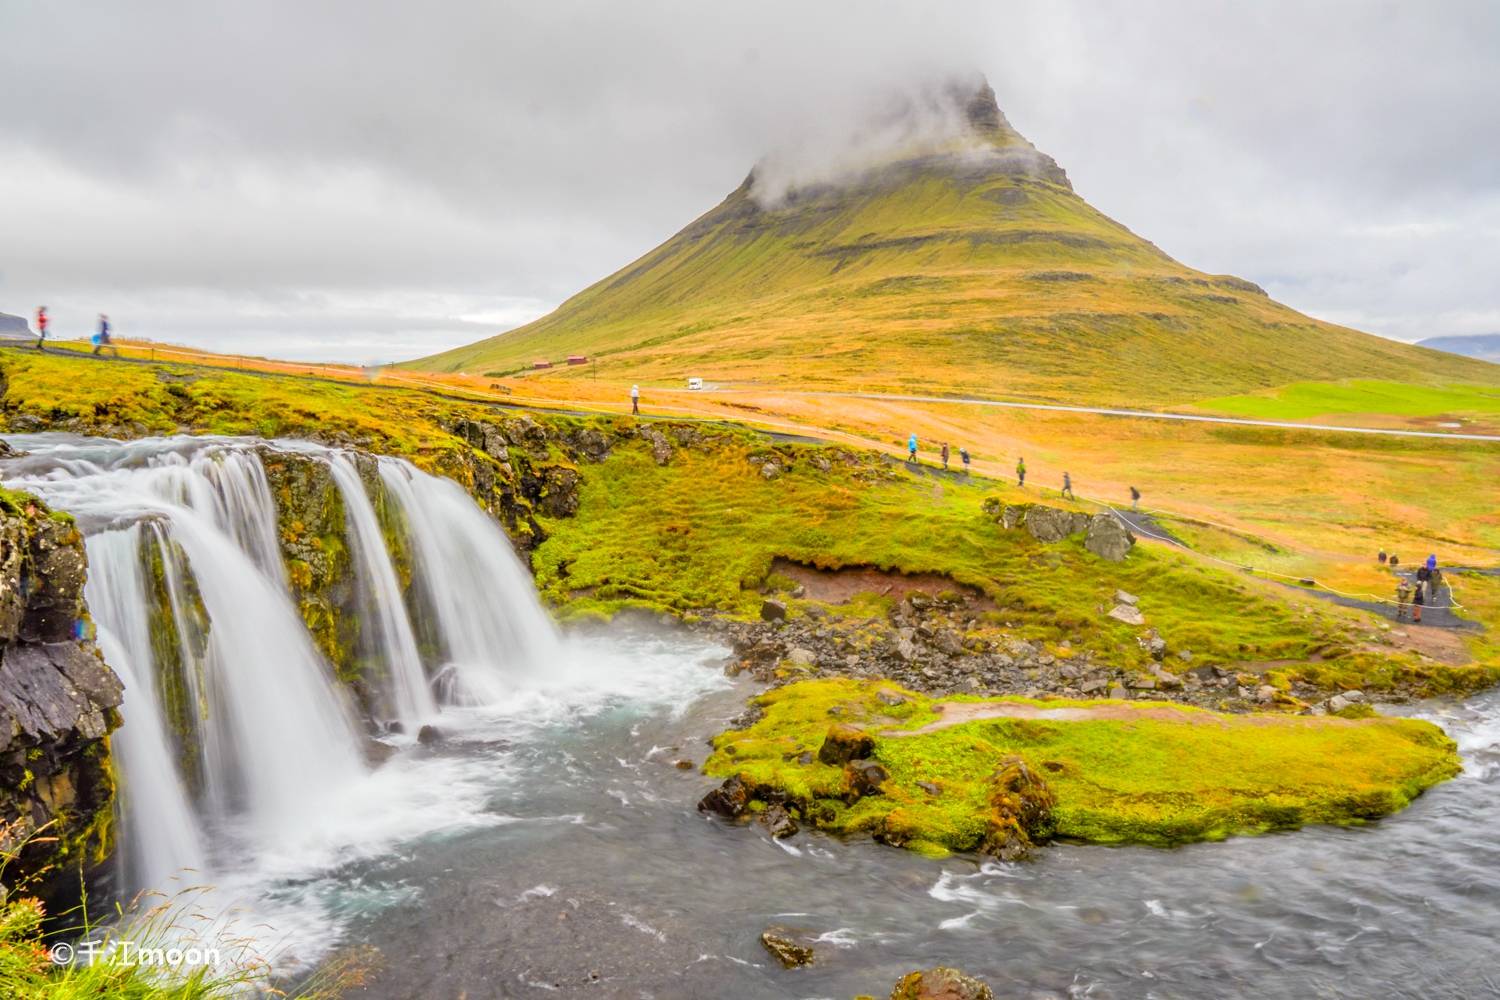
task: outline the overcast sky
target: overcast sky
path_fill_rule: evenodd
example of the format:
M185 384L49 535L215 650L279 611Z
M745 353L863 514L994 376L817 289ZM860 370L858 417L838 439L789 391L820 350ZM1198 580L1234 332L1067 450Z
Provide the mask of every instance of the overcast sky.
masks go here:
M94 3L0 0L0 311L27 314L47 302L62 335L85 334L101 309L128 335L283 356L371 361L416 356L488 335L534 317L653 246L724 197L764 152L837 127L880 93L946 72L984 71L1012 123L1063 165L1083 197L1192 267L1248 277L1302 311L1400 339L1500 330L1500 3L1475 2L1031 2L670 3L322 2L291 0Z

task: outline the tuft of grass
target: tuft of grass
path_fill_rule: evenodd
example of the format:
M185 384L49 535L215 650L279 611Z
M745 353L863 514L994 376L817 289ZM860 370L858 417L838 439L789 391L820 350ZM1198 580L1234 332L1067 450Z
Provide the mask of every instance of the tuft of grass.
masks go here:
M784 795L817 827L838 834L869 833L893 843L967 851L979 847L992 820L993 776L1001 762L1018 755L1055 796L1050 825L1055 837L1088 842L1169 845L1318 824L1360 824L1402 809L1420 792L1460 772L1456 747L1438 727L1424 721L1378 717L1358 719L1227 715L1166 703L1037 701L1018 698L950 701L946 704L1034 706L1058 711L1059 718L994 718L964 722L927 732L916 732L939 717L943 703L880 681L810 680L776 689L754 700L763 714L749 727L716 736L704 771L716 777L739 776L761 795ZM859 727L874 737L873 756L891 775L880 792L847 804L845 773L817 761L817 750L834 722ZM1068 720L1069 708L1086 716Z

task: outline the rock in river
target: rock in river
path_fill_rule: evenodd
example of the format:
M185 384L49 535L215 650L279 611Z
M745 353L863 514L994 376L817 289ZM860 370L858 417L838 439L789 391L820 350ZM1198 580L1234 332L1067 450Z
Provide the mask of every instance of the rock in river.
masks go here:
M927 970L909 973L897 983L890 996L890 1000L994 1000L994 994L987 984L958 970L945 967L940 967Z

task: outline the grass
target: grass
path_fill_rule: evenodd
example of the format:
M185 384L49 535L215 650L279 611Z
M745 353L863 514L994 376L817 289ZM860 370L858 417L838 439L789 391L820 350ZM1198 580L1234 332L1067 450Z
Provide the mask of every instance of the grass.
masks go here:
M903 735L937 719L941 703L887 683L820 679L779 688L755 699L763 715L749 727L717 736L705 772L718 777L739 776L761 796L787 796L807 821L836 834L865 833L918 849L973 850L983 844L994 824L995 772L1014 755L1045 781L1055 801L1040 835L1096 843L1134 843L1164 846L1313 824L1358 824L1401 810L1420 792L1460 771L1455 746L1436 725L1416 720L1376 718L1358 720L1277 716L1227 716L1188 707L1138 703L994 700L993 704L1113 712L1119 717L1077 720L1001 718L964 722L927 733ZM819 748L832 724L852 725L875 737L872 755L891 775L880 793L850 802L844 770L817 761Z
M116 905L103 919L89 912L86 893L77 909L53 917L25 885L10 885L0 900L0 996L10 1000L213 1000L250 995L273 995L295 1000L331 1000L365 983L375 960L370 952L357 950L336 955L305 983L289 991L274 984L271 966L255 950L250 939L235 930L229 915L209 916L198 912L208 887L189 888L170 898L157 893L141 896L125 907ZM0 880L20 849L0 855ZM32 874L37 883L59 874L55 869ZM27 839L32 843L49 839L44 828Z
M764 589L777 587L771 564L779 557L826 569L867 566L898 573L940 573L987 595L998 606L977 624L975 632L1055 642L1065 639L1115 665L1146 667L1150 657L1135 639L1142 630L1106 617L1117 589L1137 595L1146 618L1174 650L1192 650L1195 665L1318 659L1318 676L1333 685L1386 689L1406 681L1464 688L1489 682L1500 667L1431 668L1411 653L1360 649L1373 630L1367 615L1312 600L1169 549L1138 546L1124 563L1108 563L1087 552L1078 538L1042 545L1023 530L1004 531L980 511L984 499L1001 491L989 480L914 478L877 460L802 446L769 444L754 435L723 432L708 445L678 447L668 465L657 465L644 443L617 446L608 462L585 468L578 512L573 518L542 521L550 536L532 555L538 588L565 618L606 617L629 605L682 613L714 608L745 617L757 613ZM1308 672L1288 665L1279 672L1284 681ZM768 480L760 471L769 461L783 471ZM847 612L881 616L879 603ZM1007 503L1022 499L1006 490Z
M1299 420L1321 417L1360 414L1414 417L1460 416L1491 420L1500 417L1500 387L1493 385L1418 385L1405 382L1352 379L1338 382L1297 382L1259 393L1203 400L1196 405L1199 409L1227 415L1264 419Z

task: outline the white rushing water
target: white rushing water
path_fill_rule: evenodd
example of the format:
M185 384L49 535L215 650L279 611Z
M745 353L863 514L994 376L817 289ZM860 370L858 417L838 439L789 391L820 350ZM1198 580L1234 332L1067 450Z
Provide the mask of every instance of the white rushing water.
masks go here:
M393 459L380 459L377 476L364 478L349 454L304 443L181 437L123 443L46 434L9 438L29 455L0 464L0 478L74 514L85 535L90 565L86 594L102 653L124 682L123 724L113 740L120 777L120 870L127 891L212 884L216 898L197 902L198 912L238 910L239 928L284 969L314 961L337 941L338 914L366 904L332 899L355 888L338 882L340 867L431 834L510 822L491 807L494 784L508 780L507 762L492 751L456 758L418 747L412 737L420 725L435 722L450 741L497 747L620 703L675 704L723 680L707 671L685 670L681 656L642 656L625 670L605 642L565 643L539 603L528 574L499 527L456 485ZM266 447L326 463L343 504L361 661L379 723L399 719L407 735L383 737L398 753L378 768L366 765L361 721L300 617L278 543L276 507L261 456ZM410 562L411 586L405 588L387 537Z
M539 605L529 578L499 527L453 482L429 476L396 459L382 458L379 464L380 477L402 513L416 556L416 571L422 595L437 620L445 661L437 680L447 702L468 705L498 704L509 694L534 685L545 671L556 669L563 659L559 634ZM496 592L505 596L504 606L496 604L487 596Z
M437 709L424 670L396 571L385 545L377 514L349 457L337 453L330 458L330 469L345 505L348 529L354 553L360 620L366 627L363 653L384 665L389 681L394 715L409 730L435 716Z

